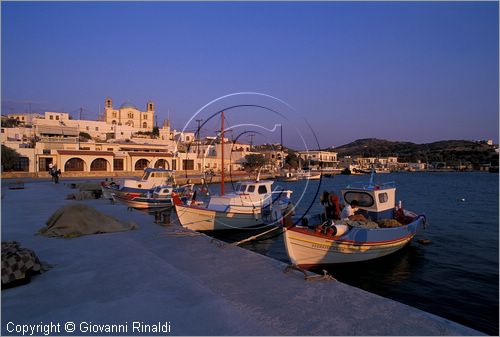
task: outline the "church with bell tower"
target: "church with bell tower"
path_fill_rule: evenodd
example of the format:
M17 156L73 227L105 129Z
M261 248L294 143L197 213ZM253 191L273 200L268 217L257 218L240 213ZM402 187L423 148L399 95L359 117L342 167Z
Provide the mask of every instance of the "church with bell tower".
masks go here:
M154 102L148 101L146 105L146 111L140 111L134 104L127 102L121 104L118 108L114 108L112 99L108 97L105 100L104 121L108 124L120 126L125 126L151 131L154 126L154 119L155 109Z

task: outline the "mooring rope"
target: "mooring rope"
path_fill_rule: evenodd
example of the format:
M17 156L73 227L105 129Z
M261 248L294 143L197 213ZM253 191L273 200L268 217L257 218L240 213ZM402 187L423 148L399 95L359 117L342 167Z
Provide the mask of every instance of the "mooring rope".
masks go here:
M325 270L323 270L323 275L309 275L306 270L303 269L293 264L289 264L291 265L287 265L283 271L284 273L288 273L291 270L296 270L304 274L304 280L309 281L336 281L336 279Z

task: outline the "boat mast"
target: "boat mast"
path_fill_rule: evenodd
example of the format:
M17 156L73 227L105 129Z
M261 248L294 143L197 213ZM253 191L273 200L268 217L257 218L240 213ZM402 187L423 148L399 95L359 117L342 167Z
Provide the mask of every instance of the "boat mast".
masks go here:
M221 190L220 194L223 195L224 195L224 113L222 110L221 115L221 162L222 160L221 167Z

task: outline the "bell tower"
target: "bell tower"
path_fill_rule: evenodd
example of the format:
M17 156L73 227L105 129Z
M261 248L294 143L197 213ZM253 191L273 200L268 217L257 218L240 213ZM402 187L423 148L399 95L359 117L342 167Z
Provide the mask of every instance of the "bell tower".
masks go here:
M152 101L148 101L147 106L147 112L154 112L154 103Z
M105 100L105 109L112 109L112 99L108 97Z
M116 124L116 111L113 110L112 98L108 97L105 99L104 110L104 121L111 124L114 119Z

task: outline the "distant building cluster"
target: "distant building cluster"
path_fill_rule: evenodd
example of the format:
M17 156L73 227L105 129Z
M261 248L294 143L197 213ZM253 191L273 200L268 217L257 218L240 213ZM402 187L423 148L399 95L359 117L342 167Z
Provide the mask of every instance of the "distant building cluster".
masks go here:
M284 169L291 171L300 170L320 170L324 172L339 173L347 169L354 173L358 172L365 173L373 168L378 172L388 172L401 170L416 171L445 168L447 163L400 163L397 157L375 157L347 156L339 157L333 146L324 151L316 150L293 152L297 160L295 166L287 162L288 151L278 144L255 146L216 137L207 137L197 140L195 132L183 132L172 129L169 120L164 120L161 127L155 125L155 104L151 101L147 102L143 111L131 103L124 103L115 108L111 97L104 100L104 110L99 120L74 119L67 112L23 113L12 113L2 117L1 144L17 151L21 156L14 170L36 174L42 172L46 173L52 164L64 172L77 172L89 175L99 175L105 172L123 173L141 171L146 167L161 167L169 169L197 172L220 172L223 166L225 171L243 171L247 155L258 154L264 156L266 164L262 169L268 172L278 172ZM224 143L224 165L221 164L222 150L222 143ZM481 141L492 146L493 141L489 140Z

